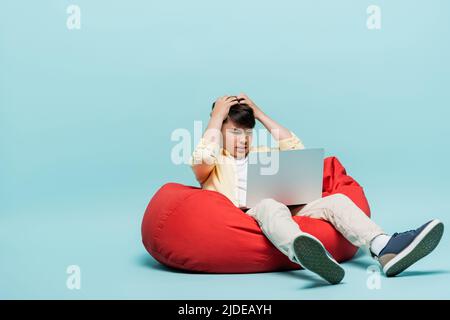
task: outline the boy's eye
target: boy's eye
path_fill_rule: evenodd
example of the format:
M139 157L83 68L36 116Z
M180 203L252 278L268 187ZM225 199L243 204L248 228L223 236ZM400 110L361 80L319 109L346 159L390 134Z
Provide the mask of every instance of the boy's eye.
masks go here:
M248 129L246 130L237 128L233 128L232 130L231 128L231 132L236 135L245 135L243 134L250 136L248 135L252 135L253 130L252 129Z

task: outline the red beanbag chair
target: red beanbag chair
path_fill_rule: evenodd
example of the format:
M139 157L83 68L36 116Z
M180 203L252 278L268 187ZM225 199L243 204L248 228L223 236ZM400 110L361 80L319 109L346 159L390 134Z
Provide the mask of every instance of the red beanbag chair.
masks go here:
M160 263L174 268L192 271L215 273L248 273L298 269L302 268L282 253L265 237L256 221L238 208L225 196L220 193L175 183L167 183L158 190L146 208L142 224L142 241L147 251ZM347 175L345 169L336 157L324 158L323 196L338 193L343 193L353 200L369 217L370 209L362 188L354 179ZM358 249L350 243L326 221L305 217L294 216L293 219L298 223L302 230L317 237L337 261L341 262L352 258Z

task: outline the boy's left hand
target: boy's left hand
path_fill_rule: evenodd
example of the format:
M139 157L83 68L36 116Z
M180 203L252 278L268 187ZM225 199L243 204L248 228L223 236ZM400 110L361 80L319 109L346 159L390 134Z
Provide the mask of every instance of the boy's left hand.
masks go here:
M256 119L260 119L259 118L262 113L261 109L245 94L244 93L240 93L237 97L239 103L244 103L248 105L253 109L254 113Z

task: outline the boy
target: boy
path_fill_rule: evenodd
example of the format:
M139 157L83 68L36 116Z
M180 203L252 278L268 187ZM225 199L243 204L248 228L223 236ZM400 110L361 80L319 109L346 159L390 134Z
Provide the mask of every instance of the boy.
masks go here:
M368 247L372 256L378 260L387 276L395 276L432 251L438 244L443 234L444 226L438 219L434 219L414 230L388 235L376 224L349 198L343 194L333 194L302 205L289 208L285 205L272 199L263 199L254 207L244 212L255 219L269 240L292 261L315 273L333 285L341 282L345 274L344 269L336 262L317 238L302 231L292 218L292 215L306 216L328 221L348 240L357 247ZM293 132L282 126L268 116L244 93L237 96L224 96L217 99L213 105L210 120L203 136L192 154L191 165L197 180L204 189L217 191L228 197L237 207L241 207L246 194L246 173L249 151L268 151L268 147L251 147L253 131L256 120L260 121L278 143L278 150L304 149L303 143Z

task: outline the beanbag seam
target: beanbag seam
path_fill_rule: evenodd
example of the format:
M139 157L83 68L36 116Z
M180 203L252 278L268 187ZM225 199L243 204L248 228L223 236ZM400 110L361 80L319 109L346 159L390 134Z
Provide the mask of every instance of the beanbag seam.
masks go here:
M159 225L158 223L157 233L155 233L155 239L161 239L160 235L165 225L165 223L173 214L175 211L175 215L180 210L177 210L181 203L188 200L190 198L194 196L199 195L202 193L200 192L198 193L194 193L190 194L181 200L178 205L173 207L164 217L164 219L161 218ZM153 252L157 253L159 256L164 258L168 261L170 261L170 251L167 255L162 252L164 247L160 246L160 250L159 250L152 244L151 248ZM175 264L184 266L186 263L186 261L180 263L176 261ZM202 190L205 191L210 191L208 190Z

